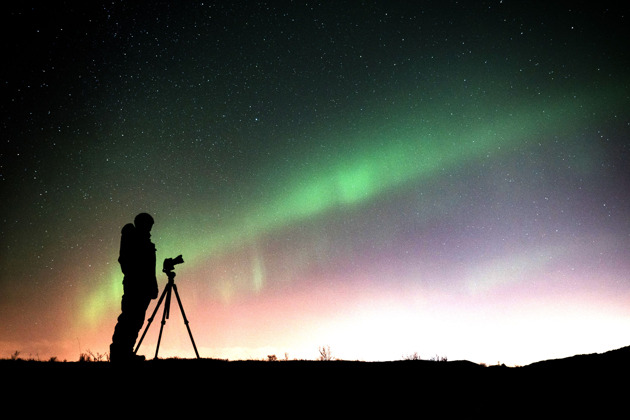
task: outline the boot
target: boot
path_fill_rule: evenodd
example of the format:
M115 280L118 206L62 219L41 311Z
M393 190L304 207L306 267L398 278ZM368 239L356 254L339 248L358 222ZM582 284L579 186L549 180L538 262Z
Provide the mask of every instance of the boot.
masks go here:
M141 355L137 355L130 349L121 349L119 345L112 343L110 346L110 362L115 363L122 363L141 362L145 360L145 356Z

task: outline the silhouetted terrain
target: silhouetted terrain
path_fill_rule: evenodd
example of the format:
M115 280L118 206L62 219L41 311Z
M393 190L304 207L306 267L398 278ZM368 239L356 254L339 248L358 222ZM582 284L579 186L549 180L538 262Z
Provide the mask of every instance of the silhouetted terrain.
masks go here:
M534 363L526 366L526 368L569 369L628 369L630 366L630 345L619 349L597 354L576 355L571 357L559 359L547 360Z
M453 371L462 373L484 369L530 370L535 368L564 369L623 367L630 366L630 346L601 353L577 355L565 358L546 360L519 367L495 366L486 366L467 361L404 360L384 362L370 362L337 360L329 361L307 360L271 361L246 360L230 361L218 359L185 359L173 358L152 360L136 363L118 365L107 362L53 362L17 359L0 359L0 368L5 373L28 372L45 374L58 372L73 373L89 372L93 373L126 370L167 371L203 371L207 370L224 373L230 370L237 372L249 369L259 372L291 372L300 371L305 373L321 371L332 374L346 370L363 371L397 371L409 369L415 371L440 372Z
M508 417L516 413L560 414L589 412L594 409L599 416L626 402L626 374L630 372L630 346L599 354L578 355L562 359L542 361L521 367L485 366L466 361L449 361L407 360L386 362L336 361L227 361L211 359L169 359L151 360L128 366L119 366L106 362L44 362L20 360L0 360L0 373L8 390L4 394L10 402L13 395L30 396L33 402L51 401L55 404L72 404L98 401L97 411L117 411L121 403L142 404L134 409L137 414L176 412L195 408L213 412L214 407L230 406L231 413L271 411L292 412L288 403L301 404L295 413L297 418L312 411L331 409L371 413L371 407L385 409L391 418L404 407L422 409L439 407L443 413L503 413ZM34 409L45 409L37 404Z

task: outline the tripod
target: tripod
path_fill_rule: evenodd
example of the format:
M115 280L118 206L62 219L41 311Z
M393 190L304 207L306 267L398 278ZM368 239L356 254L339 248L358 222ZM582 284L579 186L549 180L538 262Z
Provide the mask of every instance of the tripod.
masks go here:
M157 358L163 330L166 321L169 317L170 311L170 304L172 292L174 290L182 315L196 355L198 359L200 358L190 329L188 320L187 319L174 281L175 273L170 270L163 270L166 274L168 278L168 282L151 316L148 321L147 325L134 351L136 354L161 304L164 300L166 298L157 345L155 355L155 360Z

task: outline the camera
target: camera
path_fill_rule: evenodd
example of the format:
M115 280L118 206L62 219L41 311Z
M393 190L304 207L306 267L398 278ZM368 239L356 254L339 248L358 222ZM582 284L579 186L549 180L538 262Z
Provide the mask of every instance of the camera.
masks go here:
M180 255L175 258L168 258L164 260L163 265L163 272L171 272L174 268L175 265L180 264L184 262L182 255Z

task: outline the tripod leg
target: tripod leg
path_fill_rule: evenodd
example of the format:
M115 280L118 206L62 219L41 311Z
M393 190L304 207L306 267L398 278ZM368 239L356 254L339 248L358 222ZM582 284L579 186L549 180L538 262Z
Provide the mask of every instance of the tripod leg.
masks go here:
M148 320L147 325L133 353L137 353L138 350L148 330L148 329L152 322L165 296L167 292L167 289L168 285L166 286L164 290L151 316Z
M187 329L194 349L197 357L198 359L200 358L189 326L189 323L186 317L183 306L182 304L175 284L173 284L173 289L175 290L175 294L185 323Z
M154 358L157 359L163 330L165 324L167 319L170 312L170 306L171 290L174 284L169 283L164 291L167 292L166 302L164 307L159 335L157 343L156 350Z

